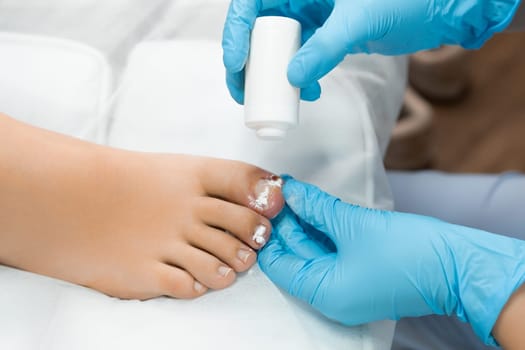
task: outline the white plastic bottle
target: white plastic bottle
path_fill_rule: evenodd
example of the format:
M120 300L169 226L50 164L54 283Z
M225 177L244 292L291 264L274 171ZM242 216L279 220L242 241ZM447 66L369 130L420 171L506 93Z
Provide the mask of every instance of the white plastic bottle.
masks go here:
M287 131L298 124L300 93L299 89L292 86L287 79L287 68L290 61L301 45L301 23L291 18L275 16L258 17L251 34L250 52L246 66L245 87L245 123L247 127L254 129L259 137L265 139L283 139L286 135Z

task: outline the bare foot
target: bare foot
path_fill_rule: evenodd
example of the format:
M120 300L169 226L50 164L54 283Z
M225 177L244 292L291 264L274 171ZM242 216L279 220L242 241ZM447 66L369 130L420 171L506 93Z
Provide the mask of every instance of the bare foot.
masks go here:
M93 145L27 126L0 115L0 252L0 261L5 264L87 286L116 297L146 299L162 295L180 298L192 298L202 295L208 289L222 289L232 284L237 273L249 269L256 261L256 250L264 245L271 232L270 218L276 215L284 204L280 189L280 179L264 170L240 162L181 155L150 154L122 151Z

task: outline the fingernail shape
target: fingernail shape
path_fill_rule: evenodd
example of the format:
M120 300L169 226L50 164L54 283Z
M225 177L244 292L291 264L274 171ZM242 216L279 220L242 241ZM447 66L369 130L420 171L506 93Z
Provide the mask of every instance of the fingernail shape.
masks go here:
M225 277L233 270L230 268L225 266L221 266L218 268L218 272L221 276Z
M245 249L239 249L238 254L237 252L237 257L244 263L246 263L250 257L253 253L253 251Z
M262 246L266 244L266 240L265 235L267 231L267 230L266 226L262 225L258 225L256 228L254 233L252 237L252 240L259 245Z
M201 293L205 291L205 287L200 283L197 281L195 281L194 284L194 289L199 293Z

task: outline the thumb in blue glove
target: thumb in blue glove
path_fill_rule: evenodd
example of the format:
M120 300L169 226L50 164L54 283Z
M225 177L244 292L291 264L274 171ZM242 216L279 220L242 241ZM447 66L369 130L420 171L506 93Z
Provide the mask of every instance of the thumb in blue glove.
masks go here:
M260 268L279 286L291 294L305 301L330 318L348 325L354 325L384 319L395 319L431 314L455 315L471 324L478 336L486 342L495 344L491 330L501 310L510 296L525 280L525 242L443 222L429 217L363 208L345 203L310 185L288 178L282 190L289 207L275 220L272 238L259 255ZM326 237L334 244L326 244Z

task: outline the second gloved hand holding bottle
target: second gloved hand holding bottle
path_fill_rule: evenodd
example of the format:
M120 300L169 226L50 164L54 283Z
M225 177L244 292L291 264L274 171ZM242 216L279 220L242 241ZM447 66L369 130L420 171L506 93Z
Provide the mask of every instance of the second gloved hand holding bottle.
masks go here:
M391 55L406 54L425 49L436 48L444 44L454 44L469 48L478 48L495 33L504 30L511 21L522 0L321 0L232 0L225 25L223 37L224 61L227 72L227 83L232 95L237 102L243 103L244 79L243 69L248 55L250 32L257 16L266 15L281 15L294 18L300 21L303 27L303 40L305 44L289 65L288 78L293 85L302 89L302 98L306 100L316 100L320 95L319 80L336 66L347 54L364 52Z

